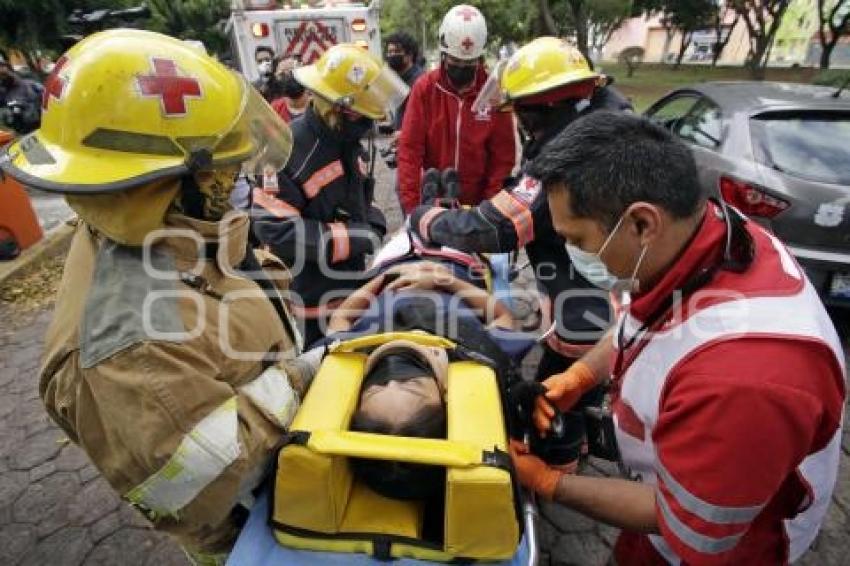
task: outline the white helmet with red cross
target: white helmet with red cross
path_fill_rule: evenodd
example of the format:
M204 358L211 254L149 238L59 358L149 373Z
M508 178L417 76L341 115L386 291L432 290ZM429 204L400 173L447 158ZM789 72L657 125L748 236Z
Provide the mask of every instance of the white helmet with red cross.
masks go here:
M440 51L461 60L471 60L476 59L482 55L487 39L487 28L485 18L478 9L472 6L460 4L450 9L443 19L439 29L439 45Z

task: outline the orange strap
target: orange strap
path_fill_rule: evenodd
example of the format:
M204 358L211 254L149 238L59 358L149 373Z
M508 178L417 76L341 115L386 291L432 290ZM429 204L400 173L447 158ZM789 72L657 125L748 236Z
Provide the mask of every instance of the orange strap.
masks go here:
M534 239L534 226L533 217L530 210L526 206L507 191L503 190L490 200L490 201L504 217L510 220L514 226L518 241L518 248L523 246Z
M344 174L343 166L340 160L335 160L312 174L303 185L304 192L308 199L312 199L326 186Z
M332 250L331 263L336 263L348 259L350 255L350 242L347 228L345 223L335 222L327 225L331 232L332 240Z
M253 202L261 206L278 218L284 218L296 216L300 216L300 210L282 200L271 195L259 188L254 188L252 192L253 198Z

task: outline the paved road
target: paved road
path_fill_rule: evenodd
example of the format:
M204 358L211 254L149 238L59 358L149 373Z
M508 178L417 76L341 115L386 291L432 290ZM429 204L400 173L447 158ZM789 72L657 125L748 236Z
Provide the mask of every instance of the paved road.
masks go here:
M142 517L121 502L101 478L82 452L67 441L63 433L48 420L38 396L37 373L43 335L50 318L49 309L21 315L7 305L0 304L0 433L0 564L51 565L121 565L183 566L186 562L177 546L166 537L151 531ZM544 549L543 564L563 565L568 564L589 565L605 563L616 535L616 529L601 526L577 514L543 505L541 537ZM802 563L819 566L848 564L850 547L850 435L845 432L840 480L828 520L815 549ZM378 203L386 212L392 228L398 226L401 217L390 185L390 175L384 167L379 167ZM604 475L614 472L609 466L599 464L589 472ZM531 282L524 275L517 283L526 288Z
M46 232L50 231L73 216L73 212L67 205L63 196L58 194L44 192L30 189L28 192L42 228Z

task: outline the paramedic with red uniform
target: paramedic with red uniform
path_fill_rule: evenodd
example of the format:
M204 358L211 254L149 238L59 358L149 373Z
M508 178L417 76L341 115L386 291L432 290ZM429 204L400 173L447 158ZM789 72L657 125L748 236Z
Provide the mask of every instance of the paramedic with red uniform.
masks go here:
M780 564L795 561L812 544L826 513L837 476L845 386L844 357L836 333L810 282L784 246L771 234L735 211L702 198L691 152L667 131L641 118L598 111L578 120L545 147L530 171L544 182L556 230L564 237L575 267L600 286L623 292L623 312L611 333L566 372L544 382L550 404L539 398L534 418L540 430L548 430L554 406L564 411L585 388L611 375L613 419L619 453L633 480L566 475L549 467L520 444L511 446L520 481L545 497L623 529L614 551L617 564Z
M475 7L460 5L452 8L443 19L438 33L442 60L440 66L424 75L415 84L408 99L397 151L399 194L403 211L407 215L419 204L422 172L430 168L453 168L458 170L460 189L459 201L463 204L474 205L495 195L517 164L519 147L513 116L510 112L492 111L473 113L471 106L488 77L482 56L487 36L486 21Z

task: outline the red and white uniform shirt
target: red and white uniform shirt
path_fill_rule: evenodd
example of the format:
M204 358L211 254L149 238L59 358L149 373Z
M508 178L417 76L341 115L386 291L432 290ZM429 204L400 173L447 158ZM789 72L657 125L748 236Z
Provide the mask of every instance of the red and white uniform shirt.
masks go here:
M746 225L755 242L755 262L743 273L720 271L709 284L684 301L684 305L644 340L639 340L625 355L626 369L616 382L614 409L617 437L624 462L645 483L655 485L657 518L661 536L623 533L614 550L619 564L685 563L690 564L780 564L796 560L812 543L824 518L836 480L840 449L842 412L845 396L844 359L836 332L812 286L781 242L751 221ZM658 305L699 269L713 264L722 252L727 228L715 205L710 204L701 228L680 259L650 292L634 299L629 313L619 318L628 338Z

